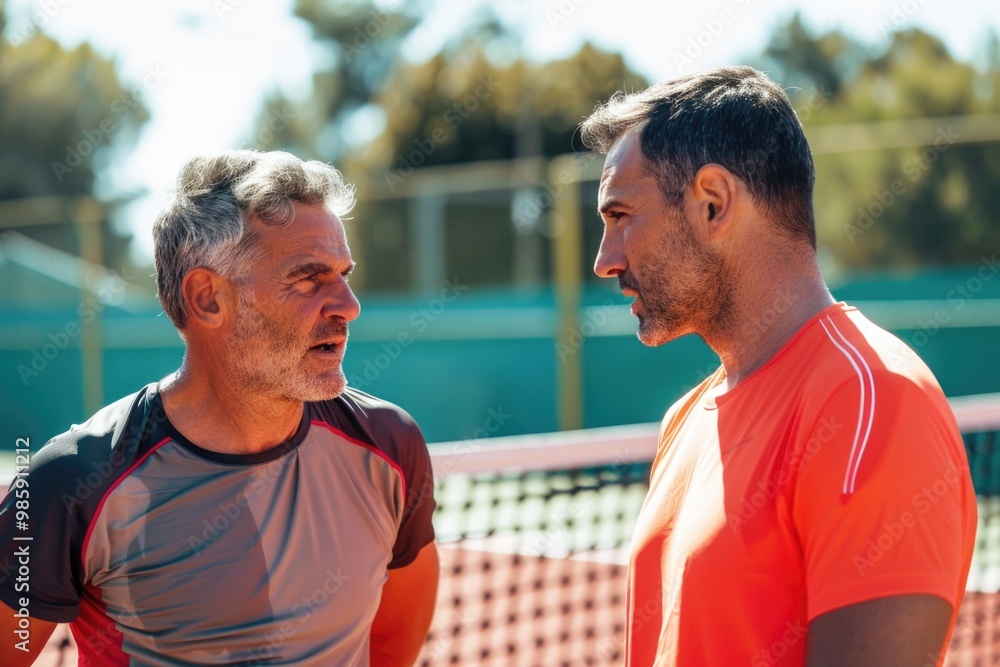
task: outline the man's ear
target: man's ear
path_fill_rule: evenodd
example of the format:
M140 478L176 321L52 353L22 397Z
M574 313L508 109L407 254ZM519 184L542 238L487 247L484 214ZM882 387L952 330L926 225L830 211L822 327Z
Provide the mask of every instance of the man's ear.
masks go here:
M701 167L695 175L690 190L693 200L693 217L704 231L707 239L712 239L725 232L734 219L735 200L738 195L739 183L736 177L727 169L718 164L710 163Z
M182 282L182 295L185 301L189 323L196 322L207 328L218 328L228 319L232 319L235 315L238 302L235 287L231 282L212 270L204 267L197 267L186 274Z

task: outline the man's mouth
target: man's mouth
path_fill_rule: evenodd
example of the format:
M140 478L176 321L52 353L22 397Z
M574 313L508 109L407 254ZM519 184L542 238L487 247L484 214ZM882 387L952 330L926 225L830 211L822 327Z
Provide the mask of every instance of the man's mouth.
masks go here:
M309 351L315 351L325 353L330 353L339 351L343 346L343 342L324 342L311 347Z
M625 296L634 298L639 296L638 288L635 284L632 276L623 274L619 276L619 285L621 293Z

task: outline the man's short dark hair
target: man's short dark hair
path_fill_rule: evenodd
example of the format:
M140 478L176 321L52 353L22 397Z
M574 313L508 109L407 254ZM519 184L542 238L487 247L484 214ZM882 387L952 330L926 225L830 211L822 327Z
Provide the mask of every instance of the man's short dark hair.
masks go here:
M582 141L589 148L606 154L617 140L633 128L641 126L640 146L650 173L656 177L668 205L678 206L699 168L710 163L720 164L742 180L761 209L791 237L808 239L814 249L816 244L812 197L815 173L812 157L800 123L784 90L762 73L750 67L722 67L662 83L633 94L616 93L607 103L598 106L581 127Z

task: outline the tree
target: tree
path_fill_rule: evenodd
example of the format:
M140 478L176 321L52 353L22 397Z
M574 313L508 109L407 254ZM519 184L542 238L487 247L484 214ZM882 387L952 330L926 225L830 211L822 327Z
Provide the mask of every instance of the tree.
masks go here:
M374 99L386 117L385 128L362 158L369 170L398 168L408 161L414 150L425 154L420 162L426 166L492 159L507 159L526 155L517 145L517 135L535 130L540 136L531 139L533 154L553 156L570 152L573 148L573 138L579 124L593 109L596 103L623 89L639 89L649 85L641 76L629 70L620 54L609 53L586 44L575 54L563 60L536 64L519 59L500 67L487 56L488 46L469 38L451 53L441 53L424 63L402 63L391 81Z
M401 62L391 80L374 99L385 119L384 129L372 143L344 162L352 174L371 174L372 183L361 182L362 196L371 189L395 192L417 168L491 160L562 155L583 147L573 141L579 124L601 102L617 91L643 89L649 83L629 69L620 54L606 52L587 44L567 59L537 64L516 57L516 51L505 53L489 41L472 35L424 63ZM542 170L537 184L512 190L447 198L448 214L444 223L442 259L447 275L461 275L472 284L534 286L548 281L549 238L552 234L547 217L551 203L549 175ZM375 225L358 229L370 270L364 272L365 281L384 280L396 270L398 278L385 287L406 287L406 277L397 273L405 261L428 261L407 251L414 242L396 242L412 232L413 213L394 201L379 204ZM386 253L378 252L378 246L389 246Z
M330 65L313 74L313 95L305 102L295 103L276 93L267 100L257 123L257 136L265 135L268 140L259 142L259 148L288 150L302 157L313 157L339 162L350 140L345 134L348 119L370 101L398 61L399 51L404 40L418 23L424 2L403 3L399 0L380 10L368 0L352 0L332 2L325 0L296 0L294 14L310 24L317 41L329 57ZM288 117L287 123L279 123L280 128L269 133L263 131L280 115Z
M887 148L817 155L816 208L819 240L846 266L909 266L943 263L978 263L986 249L1000 247L1000 227L996 215L1000 194L993 185L1000 178L999 135L980 143L959 143L951 120L935 122L937 134L928 138L932 145L903 148ZM955 59L940 39L919 29L892 33L888 45L880 51L834 32L813 37L795 16L777 31L760 62L779 82L809 89L801 94L791 90L793 103L798 102L807 132L839 124L865 122L875 124L1000 112L1000 65L988 58L981 69Z
M869 55L868 48L838 30L814 37L804 24L800 15L796 13L788 21L777 28L761 57L764 69L768 70L772 77L787 87L815 88L824 91L828 97L837 97L841 93L845 80L855 76Z
M69 51L31 26L8 24L0 46L0 201L49 196L69 197L94 194L97 175L117 153L127 147L149 117L142 99L146 90L141 86L127 89L117 76L114 62L98 54L86 43ZM75 253L80 251L72 224L31 225L31 220L2 220L4 229L14 229L54 247ZM108 213L101 222L104 240L103 255L106 264L119 267L125 263L129 238L110 225L110 213L118 202L106 201ZM145 85L155 85L155 71Z
M273 140L260 146L333 162L358 184L361 204L354 217L372 222L350 230L354 251L362 258L354 283L373 288L405 289L412 284L412 211L406 201L369 202L374 190L393 190L414 168L497 159L556 155L571 152L577 126L596 104L617 91L643 88L649 83L629 69L621 56L586 45L565 60L538 64L522 59L517 35L488 8L425 62L411 62L400 55L404 40L419 23L416 11L375 11L368 2L332 3L315 0L298 0L295 13L310 22L320 42L328 51L332 65L314 76L314 96L298 105L276 95L266 103L257 127L262 128L280 113L292 118L284 129L265 134ZM529 285L541 280L548 252L536 229L515 224L513 199L538 200L539 192L496 193L473 203L450 201L449 219L475 217L475 225L447 224L444 263L477 284L502 284L515 278ZM349 135L358 118L364 118L374 138L366 142Z

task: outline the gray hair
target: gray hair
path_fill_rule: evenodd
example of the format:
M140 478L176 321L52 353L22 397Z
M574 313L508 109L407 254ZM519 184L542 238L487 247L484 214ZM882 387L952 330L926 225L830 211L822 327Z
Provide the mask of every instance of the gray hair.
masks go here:
M182 282L187 273L196 267L206 267L237 283L241 281L256 258L258 234L249 223L250 218L270 225L285 226L293 220L295 202L307 205L324 205L338 216L346 215L354 205L354 188L344 183L341 173L330 165L317 161L303 161L287 152L266 152L235 150L213 155L195 157L181 169L173 199L157 218L153 228L157 295L165 313L180 330L187 323L187 310L182 293Z
M811 153L801 125L784 90L764 74L749 67L722 67L669 81L632 94L617 93L606 103L597 107L581 126L581 139L587 147L603 153L632 128L639 128L641 148L648 172L657 178L666 203L679 207L684 192L702 165L719 163L742 180L758 205L766 211L788 237L807 239L815 249L816 239L812 196L815 174Z

